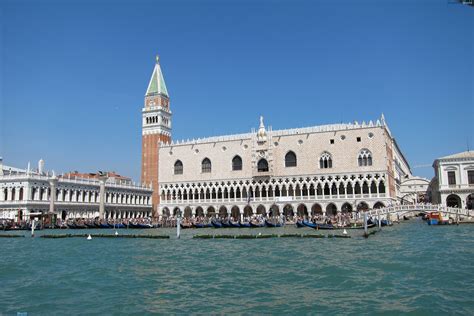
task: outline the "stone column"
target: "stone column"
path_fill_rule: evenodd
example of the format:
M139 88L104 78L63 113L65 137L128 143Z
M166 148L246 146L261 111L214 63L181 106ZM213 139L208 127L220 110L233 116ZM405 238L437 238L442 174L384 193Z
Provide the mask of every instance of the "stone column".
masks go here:
M107 180L107 176L101 176L100 178L100 182L99 205L99 218L100 220L104 219L105 207L105 184Z
M51 194L50 195L49 214L54 214L55 212L55 203L57 198L56 193L56 189L58 181L57 177L53 175L50 179L49 182L50 186L50 190Z

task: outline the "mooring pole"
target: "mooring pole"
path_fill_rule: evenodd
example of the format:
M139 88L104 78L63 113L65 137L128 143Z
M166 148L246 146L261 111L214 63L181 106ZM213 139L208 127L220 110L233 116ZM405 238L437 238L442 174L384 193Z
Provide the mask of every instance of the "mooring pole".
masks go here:
M33 219L31 227L31 236L34 237L34 233L35 223L35 219Z
M180 232L181 226L180 228L181 220L181 216L180 211L178 211L177 220L177 238L180 239Z
M365 219L363 219L364 223L364 234L367 238L368 234L367 218L367 212L364 212L363 218Z

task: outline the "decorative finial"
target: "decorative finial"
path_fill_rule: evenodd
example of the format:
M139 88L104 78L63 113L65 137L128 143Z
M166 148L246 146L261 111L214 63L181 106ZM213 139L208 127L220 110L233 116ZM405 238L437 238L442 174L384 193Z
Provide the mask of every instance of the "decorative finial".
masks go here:
M156 55L156 62L158 65L159 61L159 55Z

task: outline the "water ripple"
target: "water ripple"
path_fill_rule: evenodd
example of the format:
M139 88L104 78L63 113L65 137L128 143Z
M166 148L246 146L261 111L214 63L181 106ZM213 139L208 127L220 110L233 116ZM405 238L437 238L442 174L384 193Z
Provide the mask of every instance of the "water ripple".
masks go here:
M284 238L252 240L191 240L193 231L183 231L182 239L158 240L136 239L94 239L88 242L83 238L59 239L0 239L0 313L11 314L22 311L37 315L81 314L88 315L111 314L232 314L363 314L371 313L452 314L474 314L474 271L472 267L474 252L472 245L474 226L429 227L419 220L390 227L367 240L360 237L360 232L351 232L353 239L300 239ZM287 227L282 229L242 230L200 230L199 233L315 233L311 230ZM176 234L171 228L146 232L157 234Z

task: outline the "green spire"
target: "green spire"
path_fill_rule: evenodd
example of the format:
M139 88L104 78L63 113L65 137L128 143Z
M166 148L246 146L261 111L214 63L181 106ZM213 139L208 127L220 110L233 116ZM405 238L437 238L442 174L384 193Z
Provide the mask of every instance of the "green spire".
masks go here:
M164 79L159 62L159 56L156 56L156 63L149 83L146 94L147 96L152 95L160 94L169 97Z

